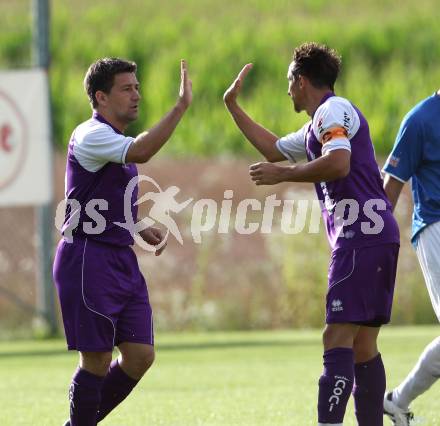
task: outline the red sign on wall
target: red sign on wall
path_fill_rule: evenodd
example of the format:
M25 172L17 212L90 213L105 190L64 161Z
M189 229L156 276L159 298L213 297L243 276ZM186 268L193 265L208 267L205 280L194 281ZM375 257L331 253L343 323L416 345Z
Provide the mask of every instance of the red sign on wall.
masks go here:
M26 153L27 137L27 128L25 120L19 109L12 99L5 93L0 90L0 190L13 182L19 174L21 168L23 167Z
M48 91L48 75L43 69L29 69L27 70L14 70L0 71L0 206L33 205L39 205L49 202L52 198L53 189L52 162L52 147L50 137L50 121Z

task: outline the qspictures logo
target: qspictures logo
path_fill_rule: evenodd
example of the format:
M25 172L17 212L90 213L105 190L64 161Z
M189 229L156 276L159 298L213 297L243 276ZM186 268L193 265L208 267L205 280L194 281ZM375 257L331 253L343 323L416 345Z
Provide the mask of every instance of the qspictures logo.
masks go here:
M12 183L19 174L20 170L24 163L25 152L26 152L25 146L27 142L26 125L24 117L15 103L8 95L0 90L0 191L7 186Z
M196 199L183 197L178 187L172 186L164 189L151 177L140 175L131 179L125 190L123 202L124 206L124 220L111 223L128 231L138 246L148 251L154 251L161 246L152 246L146 243L138 233L151 226L159 226L166 230L164 245L171 234L183 246L184 238L175 219L177 215L185 211L185 218L190 217L189 230L194 243L201 244L204 234L211 232L222 234L233 232L243 235L256 233L271 234L274 226L276 211L280 218L279 224L281 232L290 235L302 232L319 233L322 222L322 209L326 208L318 200L304 199L278 199L276 194L269 195L262 201L251 198L235 200L233 190L225 189L221 202L208 198ZM69 199L61 202L58 206L55 221L56 228L63 231L64 238L70 243L73 239L73 233L79 226L85 235L98 235L106 231L107 223L103 213L111 208L108 201L103 199L91 199L84 207L75 199ZM338 238L350 239L355 237L355 232L350 227L358 221L361 213L363 218L357 232L367 235L378 234L384 229L384 221L377 211L387 210L384 199L369 199L362 207L354 199L345 199L338 202L332 202L332 209L327 213L332 215ZM140 182L148 183L150 189L133 203L138 206L149 200L150 207L147 215L139 220L133 218L132 201L133 193ZM67 206L69 210L69 220L63 227Z

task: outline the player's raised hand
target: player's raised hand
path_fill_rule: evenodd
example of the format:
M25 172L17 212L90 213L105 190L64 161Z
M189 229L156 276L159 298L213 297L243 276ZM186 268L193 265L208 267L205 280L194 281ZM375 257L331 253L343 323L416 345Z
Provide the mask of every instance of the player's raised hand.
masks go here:
M253 67L253 63L248 63L241 70L236 78L230 86L225 92L223 98L224 101L227 106L235 103L242 86L244 80L246 76Z
M188 108L192 101L192 81L189 79L187 65L186 61L183 58L181 61L181 78L179 94L179 101L185 108Z

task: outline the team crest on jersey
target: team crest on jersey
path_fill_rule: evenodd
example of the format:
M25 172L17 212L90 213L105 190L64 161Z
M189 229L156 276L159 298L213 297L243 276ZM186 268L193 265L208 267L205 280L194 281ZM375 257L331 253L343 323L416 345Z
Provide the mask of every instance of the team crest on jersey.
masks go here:
M389 159L389 164L393 167L397 167L400 160L400 158L393 155L391 155Z
M338 299L334 299L331 304L332 306L332 312L339 312L343 311L342 301Z

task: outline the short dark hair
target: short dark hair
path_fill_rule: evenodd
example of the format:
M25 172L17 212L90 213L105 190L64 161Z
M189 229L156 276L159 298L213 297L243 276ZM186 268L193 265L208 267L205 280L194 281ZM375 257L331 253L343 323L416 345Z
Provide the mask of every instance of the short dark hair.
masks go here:
M136 63L118 58L102 58L91 64L84 78L84 87L91 103L94 109L98 106L98 103L95 95L97 91L102 91L106 93L110 92L114 82L114 75L122 73L135 73L137 69Z
M307 42L294 49L293 58L294 66L291 71L292 77L303 75L309 79L313 86L319 88L328 87L333 91L334 85L339 73L342 61L340 55L334 50L325 45L320 44L313 42Z

